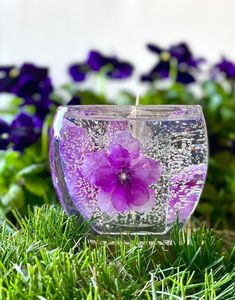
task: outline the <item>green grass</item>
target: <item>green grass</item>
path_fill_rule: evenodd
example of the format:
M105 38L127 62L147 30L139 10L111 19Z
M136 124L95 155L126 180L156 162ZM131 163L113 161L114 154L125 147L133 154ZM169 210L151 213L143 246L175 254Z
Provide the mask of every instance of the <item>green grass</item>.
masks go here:
M147 240L141 242L136 238L127 242L120 238L110 242L103 242L96 238L96 243L90 243L89 226L83 223L79 226L76 217L67 218L60 207L44 206L29 213L27 218L22 219L15 214L18 219L19 229L13 229L6 222L1 226L0 257L0 299L70 299L154 299L203 299L207 300L222 299L235 299L235 244L231 247L226 244L213 231L202 228L188 236L186 231L180 233L175 228L172 246L162 246L157 241L151 242ZM183 242L188 239L188 243Z

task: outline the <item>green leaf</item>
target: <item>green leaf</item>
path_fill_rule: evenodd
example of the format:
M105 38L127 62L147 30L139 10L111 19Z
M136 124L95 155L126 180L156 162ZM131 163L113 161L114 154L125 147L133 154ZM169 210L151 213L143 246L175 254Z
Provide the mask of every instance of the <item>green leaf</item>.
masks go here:
M26 177L24 181L24 184L28 191L32 192L31 193L40 197L44 197L49 190L49 186L47 182L47 181L42 178L38 177Z
M23 207L24 205L24 193L22 187L15 183L13 183L10 187L7 193L1 198L0 205L0 210L2 214L5 214L14 208L18 209Z
M39 174L40 173L47 169L48 166L47 163L41 163L37 164L33 164L29 166L27 166L19 171L16 175L16 178L20 178L26 176Z

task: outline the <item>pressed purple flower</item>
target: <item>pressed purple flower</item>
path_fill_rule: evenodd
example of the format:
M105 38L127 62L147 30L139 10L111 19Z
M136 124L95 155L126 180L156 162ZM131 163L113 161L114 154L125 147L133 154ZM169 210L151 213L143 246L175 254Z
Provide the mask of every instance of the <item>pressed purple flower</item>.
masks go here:
M90 218L94 209L93 199L97 196L97 192L95 187L89 186L89 194L88 191L88 183L84 178L81 172L81 167L84 157L87 153L91 152L91 142L85 129L75 125L69 121L64 119L61 133L62 137L60 145L60 153L62 160L64 163L63 168L63 172L69 191L72 200L75 206L88 218ZM56 182L55 173L56 173L52 165L52 175L55 186L57 187L57 180ZM64 200L63 196L59 193L59 189L57 188L59 198L63 206L65 207ZM51 147L51 151L54 149Z
M156 183L160 176L160 163L141 154L139 141L131 135L127 130L119 133L112 141L108 149L108 151L105 149L88 154L84 159L82 167L82 173L88 182L98 188L99 192L98 197L98 202L100 209L110 215L127 211L132 210L139 212L150 211L155 203L155 192L149 185Z
M200 195L199 192L202 188L204 184L206 176L207 170L207 166L203 164L204 165L193 165L176 174L171 178L170 183L170 192L171 198L169 202L168 215L168 222L171 223L176 221L178 216L179 222L182 222L189 218L195 207Z
M234 80L235 78L235 63L233 61L229 60L224 57L223 57L221 61L215 65L214 70L213 70L216 74L219 71L223 73L227 79Z

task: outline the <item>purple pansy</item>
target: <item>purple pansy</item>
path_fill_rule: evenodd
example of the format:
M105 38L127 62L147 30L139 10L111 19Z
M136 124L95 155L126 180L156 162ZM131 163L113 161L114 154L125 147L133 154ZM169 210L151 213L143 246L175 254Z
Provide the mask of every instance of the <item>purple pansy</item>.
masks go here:
M6 150L8 146L9 142L9 135L10 129L10 125L5 122L4 120L0 119L0 150Z
M131 64L124 61L120 61L117 57L113 56L105 56L100 53L97 51L90 51L87 61L87 63L91 69L92 70L97 72L101 70L101 68L105 67L106 66L110 69L106 71L106 76L113 79L123 79L128 77L131 76L133 70L133 66Z
M126 211L133 210L139 212L145 212L151 210L155 203L155 192L149 185L156 183L161 174L159 162L142 155L140 151L140 142L130 134L129 131L122 131L112 141L107 150L105 149L91 153L85 156L82 166L82 173L87 181L92 185L98 188L98 194L97 198L100 209L104 212L111 216L117 213L121 213Z
M11 65L12 66L0 66L0 92L10 92L12 87L17 81L17 76L18 72L15 72L15 66Z
M68 105L80 105L81 104L81 100L80 97L76 96L73 96L67 104Z
M87 63L83 63L79 64L75 63L76 64L73 64L69 67L68 72L72 79L76 82L80 82L85 80L86 78L87 73L91 70L90 69Z
M48 76L48 69L43 67L39 67L32 64L23 64L19 70L18 72L19 72L16 84L15 83L12 87L11 92L19 97L23 98L27 103L27 99L31 100L32 98L36 98L36 100L39 98L44 98L49 96L53 89L52 86L50 78Z
M235 63L233 61L226 59L228 58L223 57L220 62L215 65L213 71L214 74L218 73L218 71L223 73L227 79L234 80L235 80Z
M36 115L43 120L49 112L52 105L57 105L54 101L50 99L50 95L53 90L51 80L48 73L48 69L44 67L40 67L33 64L25 63L19 69L15 66L8 66L0 67L0 92L6 92L14 94L19 97L23 99L21 106L26 106L31 105L35 106L36 111Z
M195 207L200 195L203 186L205 181L207 171L207 167L204 163L203 165L193 165L176 174L171 178L170 183L170 198L168 210L168 224L176 221L178 215L179 222L182 222L189 218Z
M7 149L8 145L11 144L14 150L21 151L28 147L37 141L41 133L42 123L41 119L36 116L32 116L24 112L20 112L15 118L10 125L5 122L6 121L0 120L1 131L0 129L0 149L3 150Z
M158 79L164 79L170 77L170 72L171 66L170 62L173 57L177 62L177 72L175 80L180 83L185 84L189 84L195 81L194 75L193 73L195 69L198 69L200 63L204 61L202 58L194 58L188 46L184 43L180 43L172 46L168 49L165 49L158 46L152 44L148 44L147 47L150 51L158 55L159 59L157 63L148 73L141 76L142 81L152 82Z
M112 79L123 79L127 78L131 76L133 71L133 67L129 62L119 60L116 56L106 56L95 50L91 50L88 55L86 61L81 63L75 63L70 66L68 71L70 75L74 81L78 82L85 81L87 74L94 72L95 73L99 72L101 69L108 68L104 73L105 76Z

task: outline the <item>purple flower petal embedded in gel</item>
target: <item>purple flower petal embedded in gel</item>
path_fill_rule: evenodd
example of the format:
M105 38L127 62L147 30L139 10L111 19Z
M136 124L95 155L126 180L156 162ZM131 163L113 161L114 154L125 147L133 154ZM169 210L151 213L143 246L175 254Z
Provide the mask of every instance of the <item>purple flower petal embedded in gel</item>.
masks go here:
M111 195L111 199L113 207L118 211L116 212L124 212L129 210L129 204L128 202L129 198L127 194L126 188L121 185L119 185L113 192Z
M155 193L153 189L149 187L149 184L153 184L160 178L160 164L159 162L144 156L140 152L140 144L139 140L135 138L126 130L114 136L107 150L96 151L85 156L81 169L83 175L88 182L98 188L98 204L101 210L111 216L116 214L113 212L120 213L132 210L138 212L150 211L153 207L155 203Z
M100 168L108 170L107 171L107 172L110 170L111 166L109 160L108 155L105 150L101 150L103 151L92 152L94 153L89 153L84 159L82 166L82 172L85 178L89 180L91 184L95 184L96 181L96 177L99 176L99 172Z
M140 153L140 142L135 138L131 135L129 131L122 131L124 132L120 132L113 140L113 143L118 144L119 144L129 152L131 160L136 158L139 157Z
M149 198L148 188L141 180L137 179L133 179L132 184L132 185L128 190L128 195L127 200L128 198L128 203L133 205L136 206L140 206L148 202Z
M97 201L99 206L101 210L102 211L107 214L111 217L115 216L117 214L117 210L114 207L111 200L111 193L107 193L101 190L100 190L97 197Z
M93 186L89 186L90 192L88 195L87 188L88 184L83 175L81 171L81 166L83 162L85 156L89 155L91 151L91 142L86 132L86 130L78 126L74 126L69 120L64 119L61 133L62 137L60 145L60 154L64 163L63 168L64 178L66 178L66 182L68 187L68 191L75 206L82 212L84 216L88 218L91 216L94 209L94 206L92 202L93 198L97 196L97 190Z
M159 162L149 158L147 158L142 155L136 160L136 161L132 169L134 172L134 176L137 177L141 178L142 181L147 185L155 183L159 178L161 174L160 165L160 163Z
M129 168L130 164L130 155L128 151L119 144L112 144L110 147L110 161L112 165L113 166L118 169L127 168Z
M155 192L152 188L148 188L148 195L149 197L147 202L140 206L136 206L133 204L131 202L130 207L133 211L135 211L141 213L148 213L152 210L156 203L156 197Z
M184 169L184 170L176 174L171 178L170 183L170 192L171 198L169 202L168 215L168 222L170 223L175 222L178 216L179 222L182 222L189 218L193 211L196 205L199 198L200 192L204 184L205 179L206 177L207 167L204 163L203 165L193 165Z

